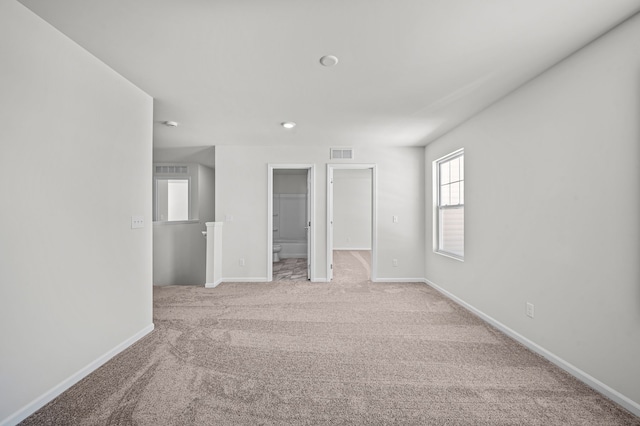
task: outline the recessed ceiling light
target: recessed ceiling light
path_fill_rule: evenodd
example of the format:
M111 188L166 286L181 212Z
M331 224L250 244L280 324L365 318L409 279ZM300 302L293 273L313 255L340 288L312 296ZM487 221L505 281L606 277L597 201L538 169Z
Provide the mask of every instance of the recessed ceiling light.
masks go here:
M323 66L327 67L331 67L335 66L338 62L338 58L335 56L331 55L327 55L320 58L320 62Z
M294 122L282 122L281 125L286 129L291 129L295 127L296 125L296 123Z
M180 124L178 122L172 121L163 121L162 124L169 127L176 127Z

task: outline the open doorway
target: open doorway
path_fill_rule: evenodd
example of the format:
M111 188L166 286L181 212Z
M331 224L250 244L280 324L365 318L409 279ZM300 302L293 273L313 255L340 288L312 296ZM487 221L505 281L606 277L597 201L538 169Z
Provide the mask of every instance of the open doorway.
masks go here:
M367 278L374 282L376 278L376 251L377 247L376 232L376 166L371 164L328 164L327 175L327 275L329 282L343 271L339 271L340 265L351 263L362 264L366 270Z
M276 165L269 165L268 178L268 246L267 275L268 281L279 280L313 280L314 270L312 263L313 256L314 214L313 198L314 186L314 170L313 165L288 164Z

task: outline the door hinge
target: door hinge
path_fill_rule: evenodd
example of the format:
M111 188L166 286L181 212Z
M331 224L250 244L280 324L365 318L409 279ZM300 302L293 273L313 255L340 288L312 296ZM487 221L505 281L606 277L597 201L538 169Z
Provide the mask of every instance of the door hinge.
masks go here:
M330 267L331 271L333 268L333 264L331 264Z

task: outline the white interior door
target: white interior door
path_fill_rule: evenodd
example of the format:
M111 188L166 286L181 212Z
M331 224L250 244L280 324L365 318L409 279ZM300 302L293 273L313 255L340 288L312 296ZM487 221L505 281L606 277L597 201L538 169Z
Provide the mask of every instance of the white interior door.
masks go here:
M305 226L306 230L307 246L307 279L311 280L311 247L312 243L311 232L311 226L313 226L311 219L311 210L312 212L311 201L312 197L311 190L311 175L310 170L307 170L307 179L306 202L306 219Z
M327 277L328 281L331 281L333 277L333 180L333 168L328 165L327 172L328 191L327 204Z

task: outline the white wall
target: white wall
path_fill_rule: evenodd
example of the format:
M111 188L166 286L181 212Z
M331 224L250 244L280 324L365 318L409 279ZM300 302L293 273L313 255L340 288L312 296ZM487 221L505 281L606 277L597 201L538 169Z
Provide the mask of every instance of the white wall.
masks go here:
M206 241L202 234L206 229L205 223L214 220L215 184L214 169L198 164L189 163L193 195L192 204L195 214L195 221L191 223L153 223L153 285L204 285L206 280ZM170 154L175 154L179 151L161 151L163 155L157 155L157 149L154 153L154 159L161 158L163 163L177 164L179 162L172 162Z
M372 173L370 169L357 170L343 169L335 169L334 174L334 187L333 192L334 204L333 249L346 249L367 250L371 249L372 191Z
M273 194L306 194L307 190L307 170L281 170L278 169L274 170L273 183Z
M215 173L214 169L201 164L198 170L198 178L199 184L198 191L199 219L201 223L213 221L215 217Z
M181 223L153 226L153 285L204 285L206 270L206 241L201 232L207 229L202 221L192 223Z
M164 148L154 147L153 154L154 162L197 163L208 167L212 169L215 168L215 146L202 146L200 147L182 147Z
M431 174L427 172L427 227L426 274L429 280L628 398L640 408L640 300L640 53L637 42L640 38L640 15L593 43L426 148L426 163L429 168L433 160L461 147L465 147L465 263L434 254L431 245ZM525 316L525 302L535 304L535 320Z
M276 147L220 145L216 147L216 221L225 221L228 215L234 220L225 223L223 237L223 278L265 279L267 268L267 163L283 163L316 164L316 179L315 198L316 208L315 249L316 258L312 259L317 275L316 279L326 279L326 164L330 162L327 147L311 146L284 146ZM378 278L419 278L424 276L424 148L388 147L360 147L356 149L357 160L353 163L378 163ZM392 258L399 258L399 267L392 267ZM392 215L399 215L399 223L392 223ZM245 267L239 266L239 258L245 258Z
M0 6L0 114L2 120L0 155L0 307L0 423L15 423L67 387L110 354L152 329L152 257L151 211L152 98L144 93L15 1L1 1ZM144 216L145 228L131 229L131 215Z

